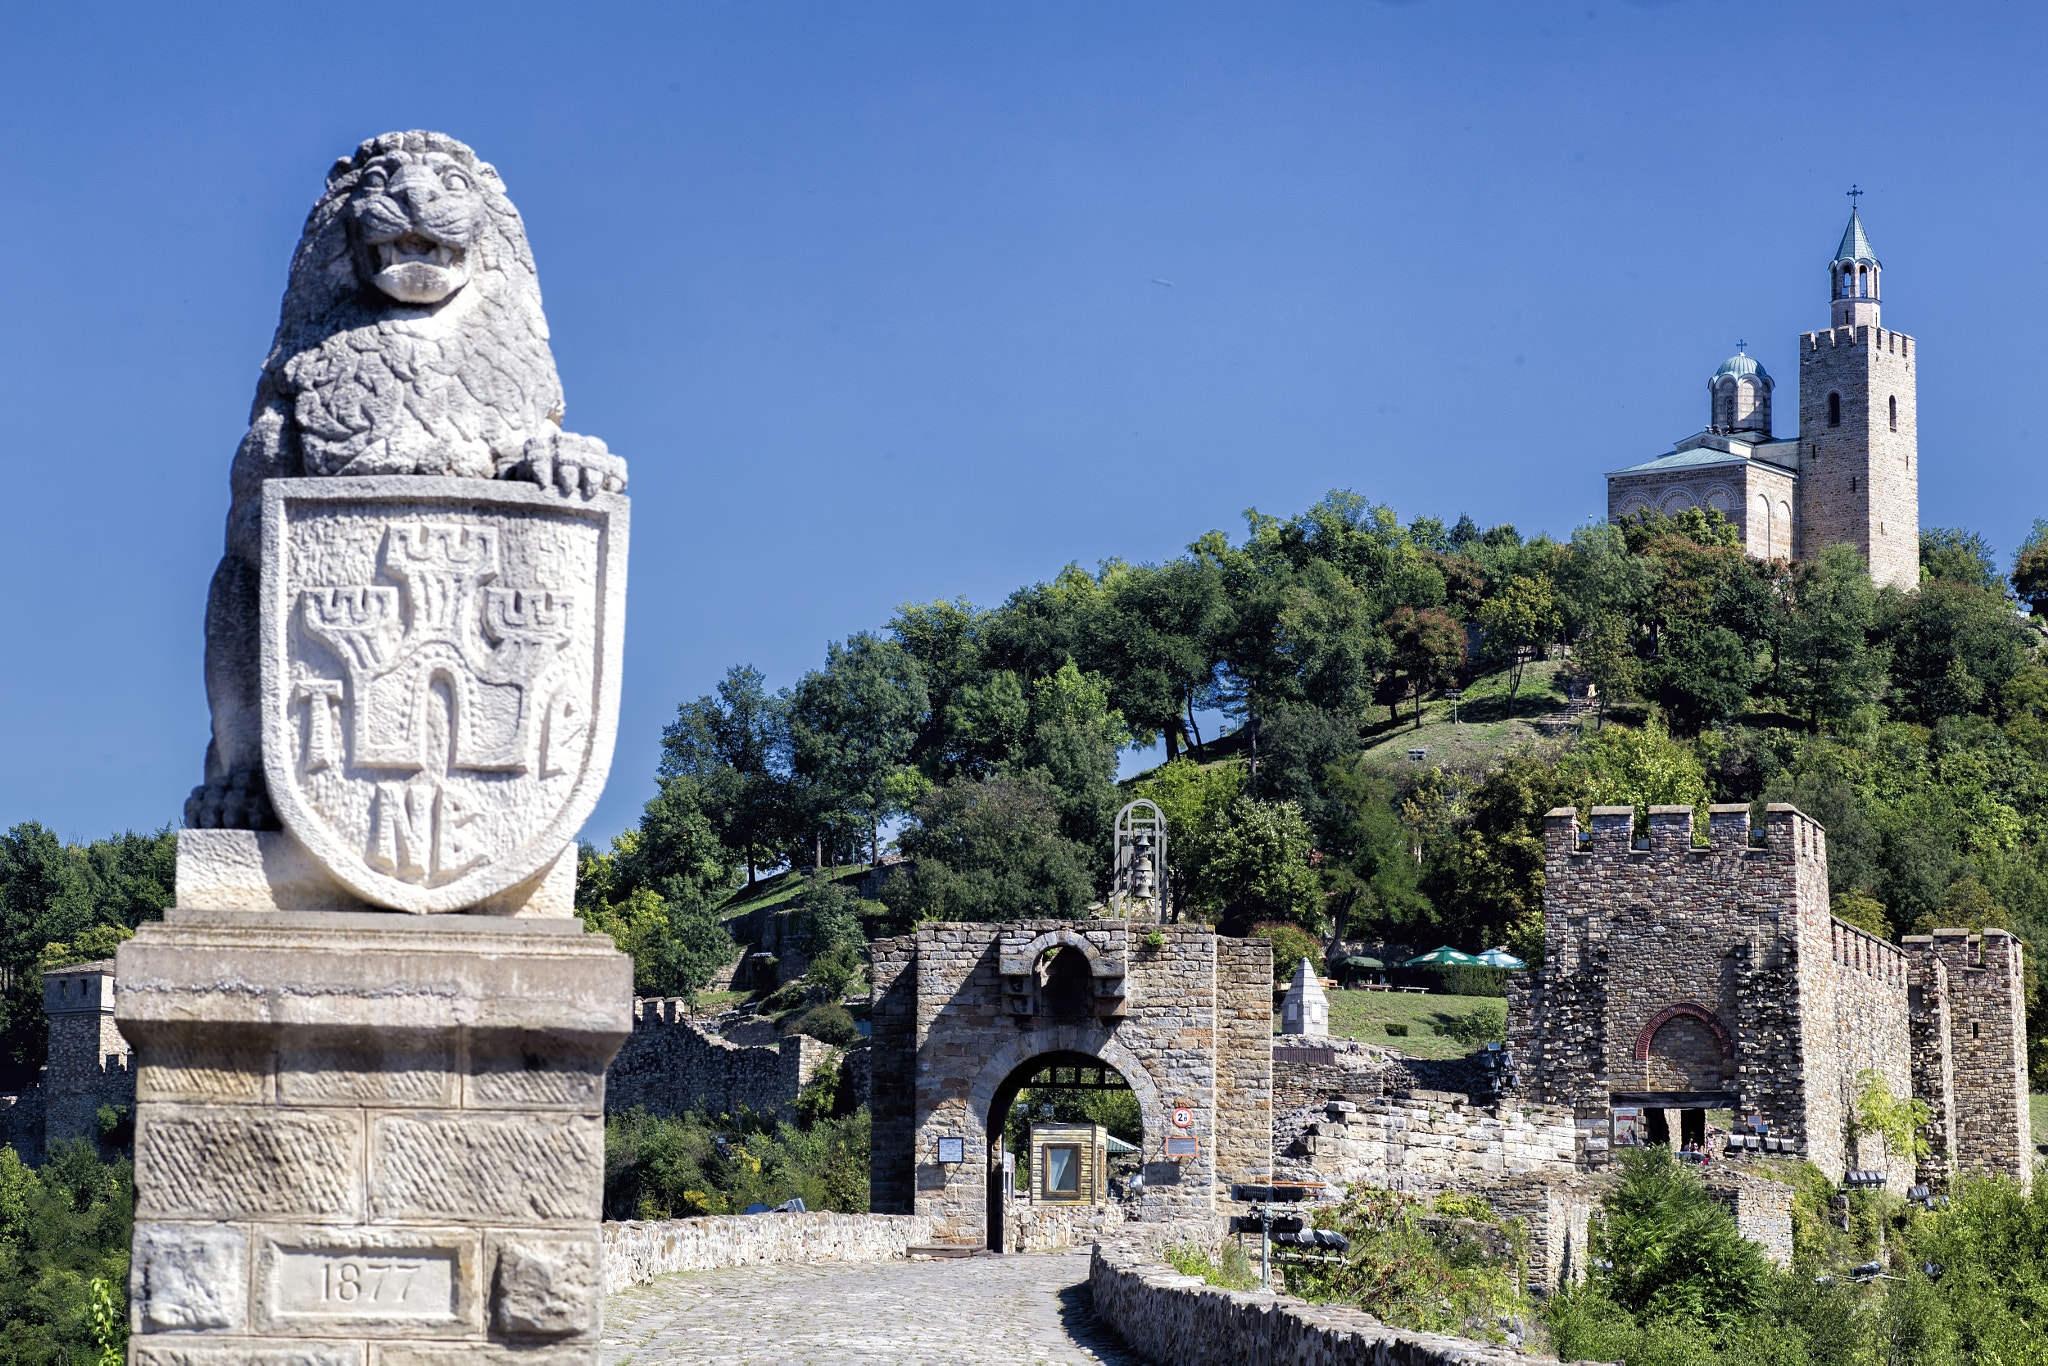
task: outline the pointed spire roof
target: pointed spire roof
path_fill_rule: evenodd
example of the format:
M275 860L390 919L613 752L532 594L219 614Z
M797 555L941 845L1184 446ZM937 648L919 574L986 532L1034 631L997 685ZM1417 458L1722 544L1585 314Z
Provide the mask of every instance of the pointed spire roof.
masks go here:
M1879 264L1862 225L1859 212L1852 205L1852 213L1841 240L1834 258L1836 264L1859 262Z

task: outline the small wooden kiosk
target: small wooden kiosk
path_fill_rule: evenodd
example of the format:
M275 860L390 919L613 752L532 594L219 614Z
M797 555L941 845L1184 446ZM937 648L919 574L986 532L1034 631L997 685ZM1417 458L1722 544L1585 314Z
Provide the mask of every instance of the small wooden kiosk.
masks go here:
M1107 1199L1109 1169L1107 1129L1100 1125L1062 1124L1032 1124L1030 1131L1030 1154L1031 1200L1033 1204L1099 1204Z

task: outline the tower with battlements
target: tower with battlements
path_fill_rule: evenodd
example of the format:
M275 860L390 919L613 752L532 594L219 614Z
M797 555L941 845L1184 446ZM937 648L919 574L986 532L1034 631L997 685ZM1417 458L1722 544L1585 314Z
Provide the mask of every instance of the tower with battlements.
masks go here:
M1514 1090L1530 1101L1573 1107L1592 1152L1612 1141L1705 1142L1708 1112L1730 1111L1738 1128L1730 1142L1761 1153L1804 1157L1838 1180L1846 1171L1883 1171L1892 1190L1943 1185L1961 1171L2030 1179L2021 945L2003 930L1942 929L1892 945L1830 915L1824 828L1790 805L1771 805L1761 828L1752 828L1747 804L1712 806L1702 841L1690 807L1650 807L1647 839L1636 839L1631 807L1594 807L1589 830L1568 806L1546 814L1544 966L1510 981L1508 1038ZM1928 1103L1930 1153L1921 1160L1886 1151L1882 1137L1855 1121L1869 1079Z
M1847 542L1865 557L1875 581L1911 589L1918 581L1916 341L1882 326L1878 262L1858 213L1854 209L1829 268L1830 326L1799 337L1799 435L1779 438L1772 433L1771 376L1745 350L1728 358L1708 381L1710 406L1708 426L1656 458L1607 475L1610 520L1646 511L1674 514L1696 507L1720 512L1734 525L1750 553L1761 558L1813 558L1827 545Z
M1853 212L1829 269L1831 327L1800 337L1800 557L1811 558L1825 545L1846 541L1865 556L1875 581L1910 589L1918 583L1916 345L1915 338L1882 327L1879 265L1857 212Z

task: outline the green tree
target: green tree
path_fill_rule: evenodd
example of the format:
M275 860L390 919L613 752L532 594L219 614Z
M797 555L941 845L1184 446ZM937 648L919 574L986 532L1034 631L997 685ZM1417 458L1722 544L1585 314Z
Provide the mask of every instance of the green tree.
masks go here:
M1421 873L1411 836L1393 806L1394 787L1358 756L1328 769L1325 783L1343 820L1329 823L1319 868L1335 938L1348 936L1356 925L1370 924L1383 934L1392 934L1420 922L1432 909L1420 886Z
M1693 748L1673 740L1662 728L1653 723L1641 729L1607 726L1570 751L1559 762L1559 767L1578 794L1582 820L1590 829L1590 808L1596 805L1633 806L1640 829L1646 830L1650 805L1682 805L1692 807L1703 830L1709 796L1700 762Z
M1890 654L1891 707L1897 714L1930 725L1946 716L1995 707L2018 672L2029 662L2029 633L2017 622L2003 594L1947 577L1933 577L1911 594L1886 593L1881 596L1880 627Z
M1244 786L1244 769L1233 761L1204 767L1183 756L1154 770L1132 786L1132 796L1151 800L1159 807L1168 827L1167 874L1175 916L1214 908L1199 902L1201 871L1215 855L1214 837Z
M829 644L825 668L803 676L786 701L794 775L811 790L810 819L826 827L845 820L865 829L872 861L880 862L880 822L897 813L905 769L929 709L929 696L920 666L900 645L869 633L856 633L843 644Z
M1603 612L1590 621L1575 646L1574 658L1577 665L1593 683L1599 699L1600 714L1604 718L1609 703L1639 700L1643 694L1644 669L1635 647L1635 629L1630 619L1617 612Z
M1094 881L1085 849L1062 836L1055 796L1042 777L997 775L980 781L959 779L930 791L915 804L914 823L897 842L914 867L891 873L880 893L899 925L921 921L996 921L1035 918L1080 917L1092 896Z
M2048 522L2036 518L2029 533L2015 554L2014 566L2009 579L2017 596L2028 605L2035 616L2048 617Z
M733 665L715 692L679 706L677 719L664 728L658 779L688 778L695 782L698 805L719 839L746 867L748 885L755 882L762 861L772 859L786 822L785 782L782 756L789 741L781 701L766 692L763 674L749 665Z
M1875 699L1883 690L1889 652L1869 641L1876 620L1877 594L1862 556L1850 545L1839 543L1824 547L1817 556L1796 568L1787 596L1781 642L1787 698L1815 731L1825 722L1845 721L1854 709Z
M1541 944L1545 855L1544 814L1553 808L1580 804L1579 774L1536 754L1512 754L1467 798L1467 810L1448 839L1441 841L1426 865L1422 886L1436 911L1436 925L1452 942L1497 943L1506 940L1538 950ZM1538 961L1517 949L1518 956Z
M1922 528L1919 540L1919 555L1923 582L1930 579L1945 581L1994 592L2000 591L2002 584L1990 546L1980 534L1959 528Z
M1241 795L1226 809L1213 834L1208 857L1198 874L1197 899L1216 909L1226 927L1285 920L1317 933L1326 929L1317 879L1310 865L1310 834L1299 809L1292 802L1263 802Z
M1417 609L1402 605L1382 624L1393 644L1392 664L1405 678L1415 697L1415 728L1420 727L1425 693L1450 681L1465 664L1466 644L1464 629L1442 608Z
M1526 665L1536 650L1557 635L1563 620L1548 576L1516 576L1482 607L1479 621L1484 632L1483 649L1489 658L1507 666L1509 674L1508 714L1512 713Z
M1742 1237L1731 1215L1664 1146L1619 1151L1621 1184L1602 1200L1600 1226L1591 1238L1594 1254L1611 1266L1596 1273L1594 1284L1617 1304L1643 1318L1675 1318L1689 1321L1712 1331L1731 1325L1758 1307L1768 1291L1770 1276L1761 1246Z

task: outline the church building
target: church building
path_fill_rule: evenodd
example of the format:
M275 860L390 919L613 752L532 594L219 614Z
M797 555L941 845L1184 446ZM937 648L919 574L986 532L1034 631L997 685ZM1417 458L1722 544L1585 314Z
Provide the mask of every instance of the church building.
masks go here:
M1709 380L1709 425L1659 457L1608 474L1608 513L1611 521L1648 509L1674 514L1691 507L1719 509L1736 528L1750 554L1765 558L1809 559L1826 545L1847 541L1866 557L1874 581L1910 589L1919 583L1915 380L1917 348L1913 337L1883 329L1880 317L1880 266L1854 208L1830 267L1830 328L1800 335L1797 436L1776 437L1772 420L1773 378L1743 352L1724 361Z

